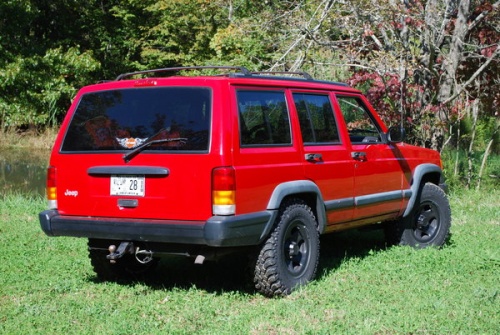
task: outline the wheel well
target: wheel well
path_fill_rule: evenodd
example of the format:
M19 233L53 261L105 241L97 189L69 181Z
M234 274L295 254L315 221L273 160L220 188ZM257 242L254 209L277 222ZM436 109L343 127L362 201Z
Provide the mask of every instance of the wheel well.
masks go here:
M413 173L413 178L411 184L411 195L404 213L403 214L403 218L409 215L416 202L417 201L423 185L428 182L430 182L436 185L440 185L440 181L442 176L442 172L440 167L434 164L424 164L417 166Z
M319 201L317 194L313 192L305 192L299 193L290 194L283 198L281 204L285 203L288 199L299 199L305 201L306 205L310 207L316 219L317 226L320 233L323 231L326 224L324 216L325 215L324 210L321 213L321 201Z
M421 193L425 184L429 182L430 183L437 185L439 185L440 179L440 173L436 172L429 172L422 176L422 177L418 186L417 191L415 202L418 203L420 200Z
M316 215L315 211L317 200L316 194L309 192L307 193L302 193L290 194L285 197L282 201L283 204L287 199L295 198L300 199L304 201L313 211Z
M430 182L434 184L439 185L441 174L437 172L432 172L425 174L422 178L420 184L423 185L428 182Z

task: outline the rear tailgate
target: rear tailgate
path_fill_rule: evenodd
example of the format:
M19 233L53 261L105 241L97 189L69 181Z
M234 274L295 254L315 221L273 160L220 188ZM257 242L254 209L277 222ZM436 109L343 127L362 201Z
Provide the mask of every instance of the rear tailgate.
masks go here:
M64 158L71 160L71 169L60 167L64 165L56 165L56 172L58 195L58 207L60 214L81 216L189 220L206 220L211 214L211 201L210 182L211 170L206 161L206 155L192 155L142 154L134 160L134 165L120 164L121 156L108 157L104 155L76 156L68 155ZM112 182L123 181L127 183L120 188L112 186ZM139 181L136 189L130 181Z
M211 169L217 164L209 153L211 125L211 90L206 87L171 86L145 87L123 87L85 91L76 97L73 111L63 125L60 139L55 144L61 148L53 153L50 164L55 168L57 195L57 208L60 214L80 216L180 220L205 220L211 216Z

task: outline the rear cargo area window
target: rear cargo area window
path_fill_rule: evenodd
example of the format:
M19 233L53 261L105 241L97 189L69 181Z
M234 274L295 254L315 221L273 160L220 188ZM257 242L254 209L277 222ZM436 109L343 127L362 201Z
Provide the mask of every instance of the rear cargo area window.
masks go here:
M240 128L241 146L285 145L291 144L290 126L288 110L284 92L280 91L253 91L239 90L237 93Z
M111 90L85 94L81 97L68 128L61 148L61 152L89 151L130 150L148 141L163 140L146 148L149 150L159 150L204 151L208 150L210 131L211 105L211 91L207 88L165 87L156 87L152 88L142 88Z

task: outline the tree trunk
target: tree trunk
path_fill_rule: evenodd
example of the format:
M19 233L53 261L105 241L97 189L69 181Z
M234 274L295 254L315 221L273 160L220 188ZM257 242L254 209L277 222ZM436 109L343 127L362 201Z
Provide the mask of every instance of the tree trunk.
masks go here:
M443 74L442 83L439 90L438 97L438 102L444 102L452 95L455 87L455 81L457 69L462 57L462 52L463 42L468 31L467 19L470 11L470 0L461 0L458 4L458 12L453 33L451 37L451 42L449 51L444 60L442 66ZM440 113L439 118L444 122L448 116L444 113Z
M460 142L461 132L460 128L461 124L460 119L458 120L457 135L456 154L454 168L454 177L457 177L459 172L458 169L459 169L459 165L460 149L461 149Z
M455 22L455 26L451 38L451 42L448 54L443 54L445 57L442 66L442 72L441 83L437 97L438 104L442 104L446 101L453 95L456 88L456 74L459 64L463 57L462 52L463 42L468 31L467 20L470 10L470 0L462 0L458 2L458 13ZM440 150L444 139L444 132L441 126L438 125L433 128L433 135L431 139L431 147L436 150ZM448 123L448 108L442 105L435 116L438 118L437 123ZM446 11L450 9L452 4L449 0Z
M472 182L473 172L473 156L472 158L475 138L476 130L478 115L478 105L479 101L475 100L472 107L473 122L471 138L468 151L467 153L468 167L467 178L467 182L466 186L469 190Z
M489 142L485 151L482 161L480 169L478 176L478 179L476 189L479 190L485 166L486 166L486 162L490 152L492 145L494 141L494 138L492 138Z
M491 151L491 149L495 140L496 135L500 128L499 127L500 123L498 122L497 121L495 129L492 134L489 142L485 151L482 161L480 169L478 176L478 180L476 188L478 190L480 189L480 185L482 180L482 176L486 165L487 160Z

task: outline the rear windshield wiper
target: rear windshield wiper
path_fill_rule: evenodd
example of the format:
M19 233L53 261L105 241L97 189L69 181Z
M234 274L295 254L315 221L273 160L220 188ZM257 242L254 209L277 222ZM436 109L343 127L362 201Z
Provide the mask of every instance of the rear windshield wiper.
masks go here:
M155 140L150 140L145 142L123 156L123 159L125 163L127 163L142 151L148 147L154 144L169 142L177 142L184 143L188 140L185 138L178 137L176 138L166 138ZM155 136L151 137L154 138Z

